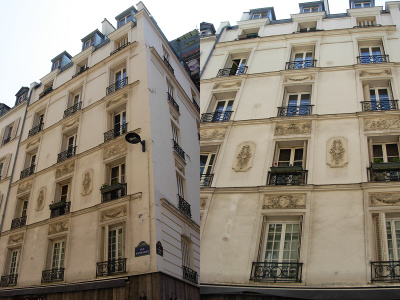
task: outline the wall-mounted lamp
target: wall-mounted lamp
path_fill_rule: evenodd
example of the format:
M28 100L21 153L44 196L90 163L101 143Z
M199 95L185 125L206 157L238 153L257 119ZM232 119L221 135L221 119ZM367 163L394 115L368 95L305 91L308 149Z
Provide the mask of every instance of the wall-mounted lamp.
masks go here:
M147 296L146 298L144 291L141 291L139 295L139 300L147 300Z
M140 143L142 146L142 152L145 152L145 140L142 141L140 136L136 133L134 132L130 132L125 135L125 139L128 143L135 144Z

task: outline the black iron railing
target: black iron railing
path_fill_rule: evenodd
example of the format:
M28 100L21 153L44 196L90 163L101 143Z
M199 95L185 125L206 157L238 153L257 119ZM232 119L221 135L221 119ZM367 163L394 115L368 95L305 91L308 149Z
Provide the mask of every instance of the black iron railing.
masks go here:
M238 35L238 38L234 40L241 40L246 39L257 38L259 37L258 33L248 33L250 34L246 34Z
M122 274L126 273L126 264L127 258L121 258L119 259L113 259L103 262L98 262L96 265L96 277L106 276Z
M299 185L306 184L307 180L307 175L308 171L306 170L290 170L290 166L285 170L273 170L272 171L273 167L268 173L267 185ZM275 168L273 169L280 169L279 167Z
M311 115L312 113L312 106L314 105L302 105L298 106L292 106L278 107L278 116L292 116L307 115Z
M201 118L201 122L220 122L229 121L233 111L221 111L223 112L204 113L202 114Z
M211 186L214 175L215 174L200 174L200 187L209 187Z
M170 64L168 59L165 57L163 57L164 62L167 67L171 72L173 74L174 74L174 70Z
M280 262L253 262L252 267L251 273L250 280L256 281L273 282L302 282L302 263Z
M369 173L369 177L370 181L400 181L400 163L372 163L370 168L367 168L367 169Z
M51 211L50 218L56 217L67 214L70 212L70 206L71 202L67 202L61 201L53 204L49 205L49 207Z
M355 26L352 28L362 28L375 27L379 27L383 25L379 24L370 24L372 25L367 25Z
M198 112L200 112L200 108L198 104L195 99L192 98L192 102L196 108Z
M132 43L128 42L127 43L121 46L110 53L110 56L121 50L131 44Z
M183 274L183 279L190 281L197 284L198 282L198 277L197 272L193 270L188 267L184 266L182 266Z
M44 123L40 123L40 124L34 127L30 130L29 129L28 137L34 136L35 135L39 132L43 130L43 127Z
M248 66L243 66L239 67L235 67L220 69L218 72L217 77L231 76L236 75L246 74L248 69Z
M90 68L88 67L82 67L79 71L79 72L73 75L72 78L74 78L81 74Z
M308 59L304 60L292 61L286 62L286 70L291 69L299 69L315 67L316 65L317 60L311 59L312 60L307 60Z
M0 284L0 287L15 286L17 285L18 274L9 274L11 275L1 276Z
M108 87L106 89L106 93L107 95L116 91L126 86L128 82L128 77L126 77L122 79L117 81Z
M367 101L363 101L361 102L363 109L363 111L373 111L392 110L398 110L398 100L382 100L378 101L373 101L375 102Z
M58 69L60 69L60 73L63 72L72 66L73 66L74 63L71 61L71 62L64 66L60 68Z
M43 98L44 97L48 94L52 92L53 91L53 87L51 86L49 87L45 90L39 95L39 99Z
M172 96L168 91L167 94L167 98L177 111L179 112L179 106Z
M11 227L11 229L14 229L19 228L26 225L26 218L28 217L24 216L23 217L17 218L12 220Z
M125 124L114 126L114 128L104 133L104 142L106 142L113 139L118 137L126 133L127 131L127 129L128 123L125 123Z
M3 140L3 145L8 143L9 141L10 143L11 137L10 135L8 138L7 136L7 138Z
M42 277L41 282L44 283L50 283L54 282L63 281L64 279L64 272L65 268L53 268L50 270L46 270L42 271Z
M185 151L179 146L178 141L177 143L174 139L173 141L173 148L176 153L184 160L185 160Z
M110 42L110 39L107 39L97 45L95 46L94 47L93 51L91 52L94 52L104 46Z
M400 282L400 261L373 261L375 262L371 262L371 282Z
M106 202L121 198L122 197L126 196L127 192L127 184L125 183L115 183L111 185L104 186L100 189L102 196L102 202Z
M20 178L21 179L25 178L33 174L34 173L35 165L36 164L32 164L31 166L21 171Z
M191 207L189 203L185 200L184 199L182 196L178 195L179 202L178 207L180 211L181 211L191 218Z
M380 63L384 63L389 62L389 55L369 55L371 56L365 55L361 55L363 56L357 56L357 63L360 64Z
M72 115L76 112L81 109L81 106L82 102L79 102L77 103L72 106L68 108L64 111L64 118L65 118Z
M68 149L58 154L57 163L64 161L73 156L75 156L76 152L76 146L69 146Z

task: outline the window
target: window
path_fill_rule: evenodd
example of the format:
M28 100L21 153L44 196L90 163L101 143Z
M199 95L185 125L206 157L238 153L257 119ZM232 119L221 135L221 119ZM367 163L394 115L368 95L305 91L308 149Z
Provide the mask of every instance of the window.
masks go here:
M185 196L184 179L179 175L177 173L177 188L178 194L180 197L184 199L185 197Z
M319 7L304 7L303 9L303 13L308 13L317 12L319 11Z
M182 260L182 265L190 268L192 264L191 261L191 253L190 244L187 240L186 238L182 237L181 242Z
M361 2L357 3L353 3L353 8L360 8L371 7L371 2Z
M214 153L201 153L200 156L200 186L202 187L211 186L212 181L213 177L214 174L212 174L215 161L216 154Z
M21 227L25 225L26 225L26 221L28 204L28 197L30 196L25 196L22 198L18 198L17 201L17 205L14 218L12 221L11 225L11 229L13 229Z
M7 143L11 140L12 137L13 125L12 123L11 125L7 126L5 132L5 134L3 140L3 145Z
M360 103L362 103L364 111L371 111L390 110L394 110L398 109L397 101L393 100L392 90L391 85L391 80L375 80L373 81L363 82L364 97L364 101Z
M126 133L127 126L126 125L126 112L124 111L120 111L122 112L114 113L113 120L114 133L114 137L117 137L121 135Z
M163 56L164 60L167 60L169 62L170 57L168 52L167 51L164 47L162 47L163 51Z
M21 103L25 100L25 94L23 94L19 96L17 100L16 105L20 104Z
M63 240L58 240L60 241L55 241L53 244L52 257L52 261L51 263L52 269L57 269L62 268L64 267L65 247L65 241Z
M94 38L92 38L88 40L84 43L84 47L83 51L84 50L88 48L93 45Z
M236 75L245 74L247 70L247 65L246 67L247 60L247 56L239 57L241 56L236 55L232 55L232 58L228 64L228 68L230 68L229 76L230 75Z
M50 210L51 212L50 216L51 218L70 213L70 206L71 202L70 198L71 190L71 178L70 178L56 184L55 202L50 205Z
M54 70L60 67L61 63L61 60L57 60L59 61L55 61L53 64L53 69L51 70Z
M44 110L36 113L35 114L33 120L32 128L29 132L28 136L30 137L34 135L43 130L44 120Z
M308 32L317 31L317 22L315 21L313 22L303 22L299 23L298 31L301 32ZM313 52L312 49L307 50L310 52ZM300 49L299 51L301 51ZM311 58L312 60L312 57Z
M399 147L398 143L383 143L379 144L374 144L372 145L373 149L373 162L377 163L384 162L384 163L389 162L399 162L400 160L399 151Z
M304 52L298 52L294 53L293 58L295 63L294 68L294 69L307 68L312 67L313 53L312 51L306 51Z
M117 49L120 48L125 45L128 44L128 37L125 37L116 42L116 47Z
M193 245L192 241L188 238L184 236L181 236L181 244L182 260L183 278L192 282L197 283L197 272L193 270L193 254L192 245Z
M180 144L180 136L179 129L173 124L171 124L172 132L173 141L178 144Z
M369 18L358 18L356 19L357 25L356 27L371 27L376 26L375 23L375 17L371 17Z
M278 167L285 166L302 166L303 164L303 148L298 148L285 148L279 149L278 159L277 164L278 162Z
M17 274L18 272L19 263L20 259L20 249L16 249L14 250L10 250L10 256L9 271L9 275Z
M215 104L214 114L212 122L216 122L227 121L229 120L232 112L232 108L234 100L225 100L221 101L217 101L216 106Z
M268 17L268 13L255 13L253 14L252 15L252 19L257 19L266 18Z
M123 236L123 229L120 225L119 227L111 228L110 228L108 232L108 243L107 256L108 260L113 260L120 259L124 257Z
M297 85L295 86L286 86L284 91L284 95L283 106L278 108L278 116L287 116L306 115L310 115L312 111L311 98L311 93L312 85Z
M358 58L358 63L364 64L375 63L379 63L388 62L388 56L384 54L382 43L379 39L375 41L367 41L359 42L359 47L360 55Z
M119 89L123 87L127 84L127 82L126 77L127 79L126 72L126 68L122 68L122 69L116 71L115 74L115 79L116 89Z
M66 243L64 238L61 239L55 240L50 241L49 246L48 256L47 263L47 270L42 271L42 283L49 283L59 281L64 281L64 271L65 249Z
M110 168L110 184L121 183L125 183L125 163L123 163Z
M127 193L126 175L126 171L125 158L123 157L106 165L105 183L101 189L102 198L102 202L106 202L124 197Z
M77 127L74 128L66 132L64 132L63 137L61 149L61 151L58 155L57 162L61 162L71 157L75 156L76 152L77 132Z
M35 169L37 157L37 152L38 148L37 148L27 152L26 155L25 161L24 168L21 172L20 179L26 178L27 177L33 174Z
M0 158L0 180L2 180L6 178L7 176L8 168L11 158L11 154L9 154Z
M371 167L368 169L370 177L370 181L396 181L400 180L400 171L399 138L398 136L378 136L376 137L370 137L368 141L369 143Z

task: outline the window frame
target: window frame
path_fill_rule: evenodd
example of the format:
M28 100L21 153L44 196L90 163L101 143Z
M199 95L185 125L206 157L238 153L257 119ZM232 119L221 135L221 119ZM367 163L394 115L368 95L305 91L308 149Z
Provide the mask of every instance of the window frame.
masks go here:
M371 4L371 2L370 1L367 1L363 2L353 2L353 8L365 8L372 7ZM365 6L365 4L368 4L368 6ZM360 7L357 7L357 5L360 5Z
M303 13L308 13L319 12L319 7L317 6L313 7L303 7ZM305 11L308 10L310 11Z
M6 271L6 275L14 275L18 274L19 264L20 266L21 251L21 247L17 248L8 249L8 259ZM17 253L16 260L15 259L15 264L13 267L13 254L16 253ZM13 273L12 270L12 269L14 269Z
M376 143L378 142L373 142L372 145L372 152L371 154L372 158L372 162L374 162L376 158L377 159L382 159L383 161L383 163L385 163L389 162L389 158L387 154L387 145L397 144L397 151L399 155L397 158L400 160L400 151L399 142L384 142ZM382 150L382 158L377 156L374 156L374 146L378 146L376 145L380 145ZM386 147L383 147L384 146Z
M50 259L49 264L51 269L59 269L64 268L66 256L66 239L67 238L63 237L62 238L51 240L51 246ZM55 248L57 244L60 244L60 251L57 258L58 262L57 261L57 266L55 266L55 257L56 253L55 252Z

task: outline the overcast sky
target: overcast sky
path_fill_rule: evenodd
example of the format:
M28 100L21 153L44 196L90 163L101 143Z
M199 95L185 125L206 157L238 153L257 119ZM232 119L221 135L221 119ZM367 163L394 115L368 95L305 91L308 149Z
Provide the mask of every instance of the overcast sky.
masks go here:
M129 0L108 1L100 0L71 0L67 1L51 0L21 0L13 1L2 0L2 7L0 11L0 23L2 30L0 56L3 66L2 77L0 81L0 101L12 107L15 102L15 95L22 86L29 86L34 81L39 83L41 78L50 72L51 66L51 59L65 50L73 56L80 52L82 46L81 39L97 28L101 31L101 23L105 17L116 27L115 16L136 3ZM198 1L178 0L142 0L168 39L172 40L198 27L200 22L204 21L213 23L217 29L221 21L229 21L233 26L241 18L241 14L249 9L274 6L276 19L290 18L290 14L299 13L298 3L309 1L289 0L257 0L235 1L202 0ZM330 0L330 13L345 13L349 4L348 0ZM384 0L376 0L376 6L384 6Z

